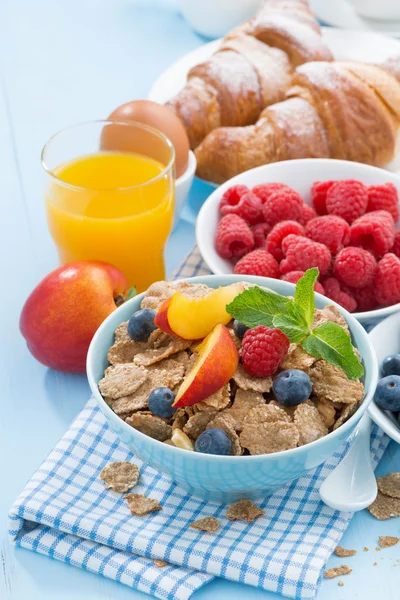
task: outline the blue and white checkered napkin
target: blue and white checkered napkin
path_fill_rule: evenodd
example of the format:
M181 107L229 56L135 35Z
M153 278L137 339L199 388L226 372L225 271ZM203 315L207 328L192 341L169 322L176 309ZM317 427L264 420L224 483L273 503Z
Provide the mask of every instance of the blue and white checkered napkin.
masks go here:
M249 524L225 519L226 507L217 503L201 501L191 497L168 478L135 458L108 426L105 418L92 398L78 416L60 441L30 481L11 509L9 531L12 541L17 545L99 574L163 599L183 600L217 576L277 592L299 600L315 598L325 563L350 522L351 514L332 511L319 500L319 486L328 473L336 466L347 450L346 445L315 471L284 487L270 498L258 503L265 511L264 516ZM122 495L106 489L98 477L103 467L112 461L136 461L141 466L141 477L134 491L158 499L164 510L142 518L132 516ZM223 525L217 534L207 534L188 528L192 521L210 515L217 517ZM176 274L177 278L208 272L195 251ZM388 441L382 432L374 428L370 446L375 466L382 456ZM170 564L163 568L154 567L153 559L165 560Z

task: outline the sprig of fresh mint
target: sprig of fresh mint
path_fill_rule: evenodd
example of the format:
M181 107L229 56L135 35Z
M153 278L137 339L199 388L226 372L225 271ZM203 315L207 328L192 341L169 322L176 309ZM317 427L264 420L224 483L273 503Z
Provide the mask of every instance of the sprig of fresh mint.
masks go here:
M262 325L279 329L285 333L291 342L300 343L307 353L318 358L323 358L328 362L343 369L349 379L358 379L363 375L364 369L354 351L350 337L340 325L332 322L328 322L311 329L314 319L314 286L319 274L317 267L307 270L302 278L298 281L293 299L256 286L249 288L236 297L226 308L227 312L233 317L248 327Z

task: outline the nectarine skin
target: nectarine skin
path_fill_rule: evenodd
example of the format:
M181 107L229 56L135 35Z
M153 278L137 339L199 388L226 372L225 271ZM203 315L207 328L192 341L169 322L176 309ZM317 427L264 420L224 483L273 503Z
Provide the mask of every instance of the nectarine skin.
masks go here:
M86 368L86 357L89 345L96 330L108 315L116 309L114 298L127 292L127 282L125 276L115 267L106 263L91 261L78 261L60 267L45 277L32 292L25 303L20 318L20 329L33 356L46 366L59 371L71 373L84 373Z
M177 408L185 406L190 406L205 399L228 383L237 369L239 358L238 350L227 328L222 324L217 324L213 330L203 341L198 348L199 358L192 369L185 378L178 391L173 407Z
M154 321L155 325L161 330L170 335L176 337L176 334L172 330L169 325L168 318L168 309L171 302L171 297L161 304L156 314Z

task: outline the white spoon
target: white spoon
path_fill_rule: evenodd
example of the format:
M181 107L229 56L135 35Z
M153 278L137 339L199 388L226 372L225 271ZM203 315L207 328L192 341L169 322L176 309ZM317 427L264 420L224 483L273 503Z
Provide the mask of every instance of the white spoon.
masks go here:
M377 486L371 462L370 451L371 418L365 413L357 428L352 444L347 454L337 467L331 472L320 487L320 496L324 503L336 510L351 512L359 511L370 505L375 499L377 495Z

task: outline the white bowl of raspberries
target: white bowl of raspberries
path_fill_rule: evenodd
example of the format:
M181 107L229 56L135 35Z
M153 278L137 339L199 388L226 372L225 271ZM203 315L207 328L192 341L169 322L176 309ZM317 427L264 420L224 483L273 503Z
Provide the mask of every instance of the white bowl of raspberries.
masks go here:
M216 189L205 202L198 216L196 227L197 244L203 258L214 274L238 273L276 278L295 283L309 267L318 267L320 274L315 290L340 304L355 316L365 327L370 328L389 315L400 310L400 232L399 215L400 177L379 168L353 162L325 159L300 159L261 166L238 175Z

